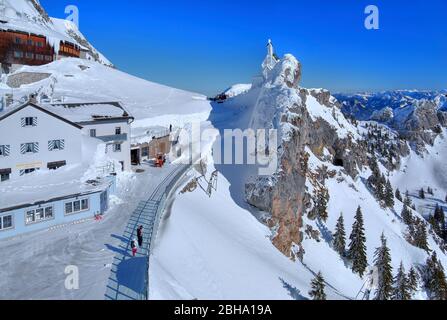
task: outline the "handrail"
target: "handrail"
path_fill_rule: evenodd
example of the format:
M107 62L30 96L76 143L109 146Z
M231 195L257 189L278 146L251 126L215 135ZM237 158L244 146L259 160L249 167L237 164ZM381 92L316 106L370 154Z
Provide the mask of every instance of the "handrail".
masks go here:
M193 167L190 165L184 165L175 175L166 186L163 192L163 195L159 202L154 223L151 239L149 243L148 252L148 258L146 267L145 280L145 291L142 295L141 300L148 300L149 294L149 275L150 259L153 253L151 249L155 243L158 233L159 226L164 212L166 208L167 199L182 176L183 176Z

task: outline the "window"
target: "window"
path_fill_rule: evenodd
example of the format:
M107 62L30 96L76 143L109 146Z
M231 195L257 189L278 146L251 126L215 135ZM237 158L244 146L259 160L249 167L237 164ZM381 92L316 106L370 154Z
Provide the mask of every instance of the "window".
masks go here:
M36 54L35 58L36 56L36 60L44 60L44 55L40 54Z
M10 146L8 145L0 145L0 157L5 157L9 156L10 152Z
M28 225L45 221L50 220L54 218L54 210L52 206L46 206L48 207L43 207L31 210L26 211L25 217L25 221L27 225Z
M33 127L37 126L37 117L26 117L21 119L21 123L22 127Z
M143 147L142 150L142 157L148 157L149 155L149 147Z
M46 207L45 210L45 219L52 219L54 216L53 211L53 207Z
M23 52L21 51L14 51L14 58L23 58Z
M46 55L45 58L46 61L52 61L53 60L52 56L48 55Z
M41 42L36 42L36 46L40 48L43 47L43 43Z
M53 151L64 150L65 148L65 140L52 140L48 142L48 149L49 151Z
M114 144L113 148L114 150L114 152L121 152L122 148L121 150L121 144Z
M88 200L87 199L83 199L82 201L81 199L81 210L88 210L89 206Z
M28 39L27 42L28 45L31 46L34 44L33 40L32 39Z
M1 217L0 218L0 231L11 229L13 228L13 219L12 215L6 215Z
M29 52L26 52L26 58L29 59L34 59L34 54Z
M71 201L70 203L66 203L65 206L65 213L66 215L74 213L73 212L73 204Z
M78 212L81 211L81 203L80 201L77 201L73 202L73 210L74 212Z
M15 42L17 44L21 44L22 43L22 39L18 37L16 37Z
M30 169L20 170L20 176L23 176L37 171L41 169L39 168L32 168Z
M121 135L122 129L121 131L121 127L116 127L115 132L116 135Z
M96 137L97 136L96 129L90 129L90 137Z
M10 178L11 173L11 169L0 169L0 182L8 181Z
M39 143L35 142L33 143L27 143L21 144L21 152L22 154L33 153L38 153L39 151Z
M70 202L65 203L65 215L75 214L78 213L89 210L89 199L81 199L83 200L78 200Z

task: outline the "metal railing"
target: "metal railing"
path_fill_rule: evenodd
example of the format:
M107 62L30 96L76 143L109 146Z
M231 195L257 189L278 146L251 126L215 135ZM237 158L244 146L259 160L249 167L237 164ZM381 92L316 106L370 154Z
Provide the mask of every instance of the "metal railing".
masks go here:
M174 171L166 178L170 180L166 186L160 185L160 190L158 190L163 192L161 198L159 201L156 214L151 237L148 248L148 258L146 267L145 278L145 291L141 297L141 300L148 300L149 294L149 277L150 259L153 252L152 248L154 245L158 234L158 230L164 213L166 208L167 201L171 193L172 193L179 181L192 167L191 165L184 165ZM165 180L166 183L169 180ZM168 178L173 177L170 179Z

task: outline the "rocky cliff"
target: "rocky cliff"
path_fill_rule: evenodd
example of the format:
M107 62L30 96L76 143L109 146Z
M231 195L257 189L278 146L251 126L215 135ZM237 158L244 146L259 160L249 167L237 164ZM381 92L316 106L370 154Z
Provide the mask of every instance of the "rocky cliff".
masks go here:
M246 184L246 198L248 203L271 214L266 223L274 232L273 243L282 253L292 258L296 258L296 250L303 238L303 215L314 217L317 193L307 186L310 181L317 189L324 190L325 175L332 174L328 171L316 174L308 169L308 162L310 153L322 160L343 168L348 176L356 178L359 168L367 164L366 144L358 142L359 137L356 127L345 118L336 99L332 97L329 91L320 89L304 89L299 86L301 75L301 65L292 55L286 55L268 74L264 81L252 121L253 128L274 128L280 131L279 165L275 174L268 177L260 177Z

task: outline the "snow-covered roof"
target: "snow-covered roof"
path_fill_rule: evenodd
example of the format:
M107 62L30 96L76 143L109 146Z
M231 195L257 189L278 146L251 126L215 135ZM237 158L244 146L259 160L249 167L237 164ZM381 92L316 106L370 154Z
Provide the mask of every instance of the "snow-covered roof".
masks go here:
M117 102L99 102L87 103L81 102L79 103L44 104L43 107L51 112L56 114L74 123L83 123L87 122L108 120L117 119L130 119L133 117Z
M32 107L48 114L52 116L57 119L67 123L79 129L82 129L82 127L66 118L59 115L58 114L46 109L41 107L36 104L31 102L30 102L25 103L25 104L11 108L5 109L2 111L0 111L0 121L1 121L18 112L23 109L28 107Z
M104 190L110 184L110 180L104 178L87 182L82 179L86 171L86 167L78 165L63 167L55 171L45 170L38 171L25 176L18 179L5 182L0 185L0 211L16 208L32 206L40 203L59 200L65 197L86 195Z

